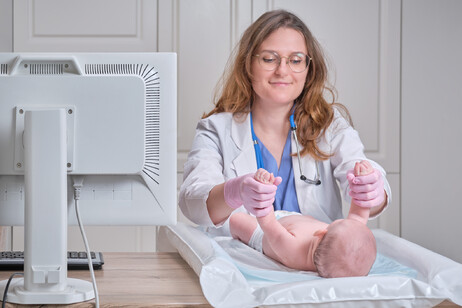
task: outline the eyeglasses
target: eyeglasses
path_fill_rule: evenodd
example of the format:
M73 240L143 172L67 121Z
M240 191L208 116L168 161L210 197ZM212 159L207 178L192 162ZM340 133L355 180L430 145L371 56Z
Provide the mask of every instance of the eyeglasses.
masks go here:
M287 63L292 71L296 73L301 73L307 69L312 59L303 53L294 53L287 57L281 57L278 53L271 51L262 51L261 53L253 56L258 57L258 62L263 69L269 71L274 71L280 66L282 58L287 58Z

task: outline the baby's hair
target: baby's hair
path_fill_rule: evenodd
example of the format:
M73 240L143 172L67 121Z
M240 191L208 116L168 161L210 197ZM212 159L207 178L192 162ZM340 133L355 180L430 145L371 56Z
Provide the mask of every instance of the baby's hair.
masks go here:
M366 276L369 272L375 260L376 254L376 244L374 236L367 226L357 221L349 219L344 220L329 228L314 253L314 263L319 275L326 278L361 276Z

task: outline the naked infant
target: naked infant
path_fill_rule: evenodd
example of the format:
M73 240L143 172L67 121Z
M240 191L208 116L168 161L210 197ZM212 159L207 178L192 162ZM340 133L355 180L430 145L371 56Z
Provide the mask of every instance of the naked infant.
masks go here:
M376 245L374 236L366 224L369 217L370 209L361 207L352 202L347 218L334 221L329 224L318 220L310 216L297 213L282 211L272 211L265 216L257 218L242 212L233 214L230 219L230 229L233 237L262 252L269 257L290 268L307 271L317 271L320 276L326 278L360 276L364 276L368 274L376 258ZM368 161L362 161L355 164L354 171L355 176L367 175L374 170ZM262 168L255 173L255 179L263 183L273 183L275 177Z

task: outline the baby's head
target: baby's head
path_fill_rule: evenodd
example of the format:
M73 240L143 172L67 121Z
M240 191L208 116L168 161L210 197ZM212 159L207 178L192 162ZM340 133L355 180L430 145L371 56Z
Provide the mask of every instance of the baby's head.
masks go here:
M371 231L365 224L353 219L342 219L333 222L328 226L327 231L320 242L314 253L314 263L320 276L327 278L361 276L366 276L369 272L375 260L377 251L375 239Z

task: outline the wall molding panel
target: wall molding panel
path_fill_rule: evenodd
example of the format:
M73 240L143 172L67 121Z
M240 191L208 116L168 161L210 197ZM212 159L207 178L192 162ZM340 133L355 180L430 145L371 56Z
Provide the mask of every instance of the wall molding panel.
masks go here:
M45 0L38 1L32 0L14 0L14 51L88 51L157 51L157 18L152 18L157 16L157 0L100 0L96 1L88 0L75 1Z

